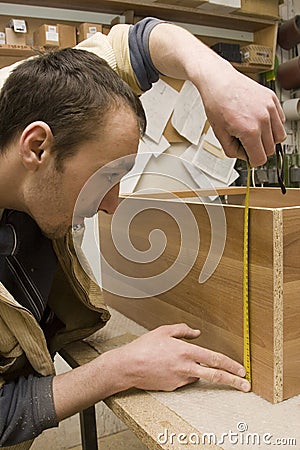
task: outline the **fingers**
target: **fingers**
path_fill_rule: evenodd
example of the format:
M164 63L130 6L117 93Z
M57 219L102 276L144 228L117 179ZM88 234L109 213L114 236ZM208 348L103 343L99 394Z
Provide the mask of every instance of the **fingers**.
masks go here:
M284 113L279 101L278 97L274 94L273 95L273 100L275 104L277 112L278 112L279 118L283 125L284 124L286 119Z
M200 378L209 382L228 385L242 391L247 392L251 389L250 383L244 379L246 372L244 366L225 355L207 349L199 346L182 342L182 349L181 353L183 357L182 365L183 367L187 364L188 369L187 373L189 382L195 381L195 379ZM194 338L200 336L200 331L193 329L183 323L181 324L162 326L158 330L162 333L174 338Z
M247 155L244 148L239 139L236 138L225 131L222 132L214 130L215 134L217 138L221 144L224 151L227 156L231 158L236 158L244 160L247 160Z
M227 385L244 392L250 392L251 386L249 382L243 378L240 377L225 371L213 368L205 367L199 365L191 374L191 376L194 376L212 383L221 384Z
M274 132L272 128L269 120L267 120L263 128L263 133L256 129L252 130L246 130L238 139L226 132L220 133L217 137L220 142L225 153L228 157L246 160L248 155L248 157L251 167L256 167L265 164L268 156L272 155L275 151L275 147L276 143L281 142L285 139L286 135L284 129L281 124L282 129L277 128Z
M285 117L281 107L280 106L279 101L275 95L275 97L279 105L279 111L277 108L270 111L270 119L272 126L272 130L274 142L275 144L278 143L283 142L286 138L286 133L283 124L285 120Z
M267 159L266 151L264 147L262 139L259 135L255 136L254 133L250 133L244 138L240 138L241 143L247 154L249 159L250 166L255 167L260 166L266 163ZM275 150L275 143L274 148Z
M275 151L275 147L276 141L275 141L270 122L271 121L267 120L263 130L264 131L261 138L262 142L262 145L265 152L266 156L268 156L272 155Z
M261 110L246 119L241 117L237 116L226 126L222 127L215 123L214 130L216 136L220 142L225 153L229 157L243 159L249 159L251 167L256 167L265 164L268 156L272 155L275 151L275 144L284 141L286 137L286 133L283 124L285 120L284 114L280 105L278 98L273 93L271 99L266 106L261 106Z
M286 134L283 124L285 121L285 117L279 101L276 95L268 89L264 89L260 105L260 99L258 98L256 111L249 118L248 123L244 124L236 134L232 133L239 138L249 158L250 164L253 168L266 163L267 157L274 153L276 144L285 140Z
M223 354L212 351L201 347L193 346L194 350L194 360L199 364L195 364L193 370L190 374L193 377L201 378L213 383L230 385L231 386L242 391L247 392L251 389L250 383L243 378L246 374L245 368L242 365Z
M135 365L133 386L143 389L154 390L162 390L169 391L195 381L200 378L213 383L225 384L245 392L249 391L251 387L249 382L244 379L246 372L244 367L239 363L224 355L181 340L182 338L191 339L198 337L201 331L190 328L187 324L181 323L182 324L167 325L159 327L144 335L126 346L134 349L134 355Z
M227 356L220 353L197 346L193 344L193 358L196 362L200 364L204 364L209 367L224 370L241 377L245 377L245 368L239 363L235 361Z

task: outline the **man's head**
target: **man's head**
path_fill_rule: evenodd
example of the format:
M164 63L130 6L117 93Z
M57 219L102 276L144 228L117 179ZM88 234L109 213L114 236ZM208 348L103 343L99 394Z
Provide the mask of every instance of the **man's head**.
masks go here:
M95 137L99 137L98 132L101 126L105 127L108 112L126 105L136 114L141 133L145 131L145 115L140 102L137 97L128 86L110 67L104 60L87 51L72 49L66 49L59 51L45 54L26 61L17 67L9 77L3 87L0 96L0 154L4 152L11 141L31 123L37 121L42 121L48 124L53 135L52 151L56 153L57 167L61 167L62 161L76 152L79 145Z
M89 177L102 166L116 159L136 152L139 138L144 131L146 122L143 109L138 98L105 61L93 54L82 50L66 49L27 60L18 66L7 79L0 93L0 156L9 161L8 168L15 168L15 173L10 173L21 184L18 193L18 206L12 204L11 200L6 206L26 210L49 236L53 237L63 234L70 222L71 213L80 190Z

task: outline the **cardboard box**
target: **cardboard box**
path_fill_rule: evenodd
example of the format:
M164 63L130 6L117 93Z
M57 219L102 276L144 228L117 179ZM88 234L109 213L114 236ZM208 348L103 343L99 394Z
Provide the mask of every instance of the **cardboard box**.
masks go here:
M34 45L44 47L59 47L59 36L58 29L56 25L52 25L42 24L34 33Z
M241 8L235 13L255 16L259 16L275 18L279 18L279 0L241 0Z
M200 6L199 5L199 9L205 9L203 10L213 11L217 13L230 13L236 11L236 10L241 8L241 0L208 0L207 2Z
M242 55L243 59L243 62L250 64L264 65L268 65L268 66L273 64L273 53L272 48L265 46L258 45L254 44L250 44L250 45L242 47L241 50Z
M78 42L80 42L86 39L87 39L97 32L102 32L102 26L101 24L83 23L79 25L78 30L77 37L78 35Z
M62 48L73 47L76 45L76 30L74 26L59 24L54 25L42 24L34 33L34 43L36 46L49 47L58 47Z
M5 29L6 44L13 45L26 45L27 43L27 34L23 33L16 33L13 29L9 28L5 28Z
M209 0L155 0L154 3L156 2L164 4L168 4L172 5L188 7L195 8L207 2Z
M147 198L129 197L125 199L125 214L114 221L114 234L123 245L120 253L116 248L111 237L111 217L101 212L99 216L101 249L103 258L117 271L113 274L107 272L101 261L105 300L109 305L148 329L152 329L163 324L185 322L194 328L199 328L202 332L196 344L224 353L243 364L243 226L245 187L220 189L218 194L227 196L227 203L223 205L196 202L194 192L180 192L181 202L174 202L174 194L149 194ZM284 197L278 188L251 188L250 196L249 253L249 280L250 336L253 392L272 402L276 403L300 393L300 199L300 189L289 189ZM188 221L188 211L195 219L200 237L200 244L189 231L182 240L182 230L166 210L172 204L173 217L179 217L174 206L178 205L181 217L185 217L184 224ZM167 271L173 266L179 255L183 255L175 273L169 274L161 285L154 277ZM212 237L222 236L223 231L224 252L211 253ZM142 280L137 292L144 294L144 299L128 294L135 284L134 278ZM124 243L130 242L134 250L138 252L141 263L136 262L137 255L126 256ZM157 249L149 262L140 254ZM159 228L166 236L162 243L161 234L151 233L151 247L149 243L150 233ZM196 248L196 260L191 264L188 257ZM210 277L199 284L199 275L203 272ZM132 219L128 224L124 216L129 212ZM188 274L184 277L181 270L185 265ZM220 219L224 213L225 231ZM209 192L199 191L199 195L208 196ZM218 266L203 265L207 261ZM161 293L155 291L162 287ZM128 277L119 277L118 273Z
M76 44L76 29L74 26L62 24L57 25L59 37L59 44L60 48L71 48L75 46Z

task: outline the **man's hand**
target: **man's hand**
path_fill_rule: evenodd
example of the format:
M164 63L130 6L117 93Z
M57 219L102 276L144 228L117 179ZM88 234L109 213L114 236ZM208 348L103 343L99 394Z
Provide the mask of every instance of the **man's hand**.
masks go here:
M243 366L226 356L183 341L180 339L193 339L199 337L200 331L191 328L185 324L175 324L162 326L142 336L116 351L122 354L121 359L126 359L129 371L131 367L132 386L143 389L171 391L181 386L194 382L200 378L213 383L225 384L246 392L250 390L250 383L244 379L245 371Z
M240 73L227 61L218 55L187 31L175 25L164 23L155 26L150 35L149 45L151 57L154 65L160 73L176 78L192 81L199 91L203 101L208 119L227 156L245 159L247 153L251 166L257 166L265 163L268 156L275 152L275 144L283 141L286 135L283 125L285 118L278 99L273 92Z
M283 125L285 118L278 99L273 92L233 69L226 64L221 72L219 72L206 88L202 89L201 93L208 119L227 156L245 159L247 154L251 166L255 167L264 164L268 156L274 153L276 143L284 141L286 135ZM196 78L193 83L199 88L200 81Z
M194 339L200 335L200 331L192 329L185 324L174 324L160 327L138 338L134 341L124 346L104 353L90 362L68 372L55 376L53 383L53 395L58 422L116 393L134 387L142 389L171 391L179 387L201 379L216 383L225 384L246 392L250 390L250 383L244 379L245 371L242 365L223 355L180 340L183 339Z

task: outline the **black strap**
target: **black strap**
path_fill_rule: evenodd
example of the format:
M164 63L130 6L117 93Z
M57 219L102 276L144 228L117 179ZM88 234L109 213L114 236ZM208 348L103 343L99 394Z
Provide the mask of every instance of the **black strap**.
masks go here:
M277 143L279 144L276 144L276 165L278 182L280 186L282 193L282 194L286 194L286 189L284 181L284 154L281 143Z
M16 246L16 236L13 228L9 225L4 225L0 226L0 255L4 256L8 256L14 253Z

